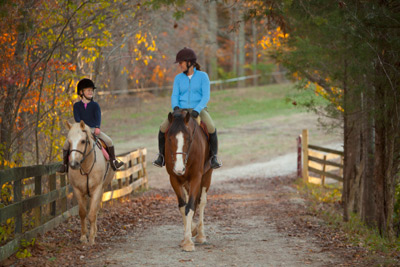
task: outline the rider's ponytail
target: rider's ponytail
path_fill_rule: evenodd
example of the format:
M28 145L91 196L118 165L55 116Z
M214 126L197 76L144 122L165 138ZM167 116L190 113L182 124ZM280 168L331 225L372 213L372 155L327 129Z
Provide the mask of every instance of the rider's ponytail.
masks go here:
M194 62L193 65L196 69L197 70L201 71L199 70L201 70L201 66L196 62Z

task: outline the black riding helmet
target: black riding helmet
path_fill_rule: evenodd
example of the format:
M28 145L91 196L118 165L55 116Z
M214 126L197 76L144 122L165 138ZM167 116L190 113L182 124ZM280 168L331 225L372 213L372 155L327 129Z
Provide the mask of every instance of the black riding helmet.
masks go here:
M85 78L81 80L80 80L77 85L77 93L80 97L81 96L80 91L81 91L86 88L91 88L96 89L96 88L93 81L89 79Z
M179 51L176 56L176 60L175 63L181 62L183 61L192 62L192 63L196 62L197 58L197 57L195 53L192 49L185 47Z
M185 47L179 51L176 56L176 61L175 63L186 61L187 63L187 69L184 71L182 72L187 75L188 75L189 68L195 64L197 59L197 57L195 53L192 49Z

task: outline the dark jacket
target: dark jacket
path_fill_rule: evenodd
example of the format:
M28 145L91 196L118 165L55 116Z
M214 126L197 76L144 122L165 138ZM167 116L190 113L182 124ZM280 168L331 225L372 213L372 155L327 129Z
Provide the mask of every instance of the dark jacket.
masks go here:
M92 100L92 101L88 103L86 109L85 108L84 103L81 101L75 103L73 107L74 118L76 122L78 122L79 123L82 119L89 127L94 128L100 128L101 122L101 112L100 107L98 103Z

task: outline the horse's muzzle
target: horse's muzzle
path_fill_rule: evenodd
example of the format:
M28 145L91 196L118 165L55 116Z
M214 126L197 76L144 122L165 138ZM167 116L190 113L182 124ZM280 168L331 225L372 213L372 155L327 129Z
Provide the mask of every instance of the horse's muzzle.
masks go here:
M180 176L184 175L185 171L185 168L184 168L181 170L176 170L174 167L173 169L174 173L179 176Z
M80 163L76 161L71 161L69 164L69 165L72 169L76 170L80 168Z

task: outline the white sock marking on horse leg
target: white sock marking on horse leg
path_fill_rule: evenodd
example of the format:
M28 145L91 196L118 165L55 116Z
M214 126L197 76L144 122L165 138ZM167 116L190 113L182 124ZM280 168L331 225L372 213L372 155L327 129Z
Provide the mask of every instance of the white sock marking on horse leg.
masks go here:
M192 234L191 229L192 221L194 213L194 211L192 210L190 210L186 217L185 231L184 238L185 243L188 242L192 242L191 240Z
M204 233L204 212L207 201L207 197L206 188L204 187L203 186L202 190L199 207L199 215L198 230L198 234L196 240L197 242L201 243L205 242L206 237Z
M179 172L183 172L185 166L184 165L183 158L183 154L176 154L176 160L174 168L175 171ZM176 135L177 143L177 149L176 153L183 153L184 140L183 133L181 132Z
M189 195L186 189L184 188L186 187L182 187L183 194L185 195L185 202L188 203L189 199ZM192 234L196 227L196 223L195 225L194 220L192 220ZM184 223L186 223L185 218L183 219ZM185 210L183 210L183 215L185 214ZM182 211L181 212L182 214Z

